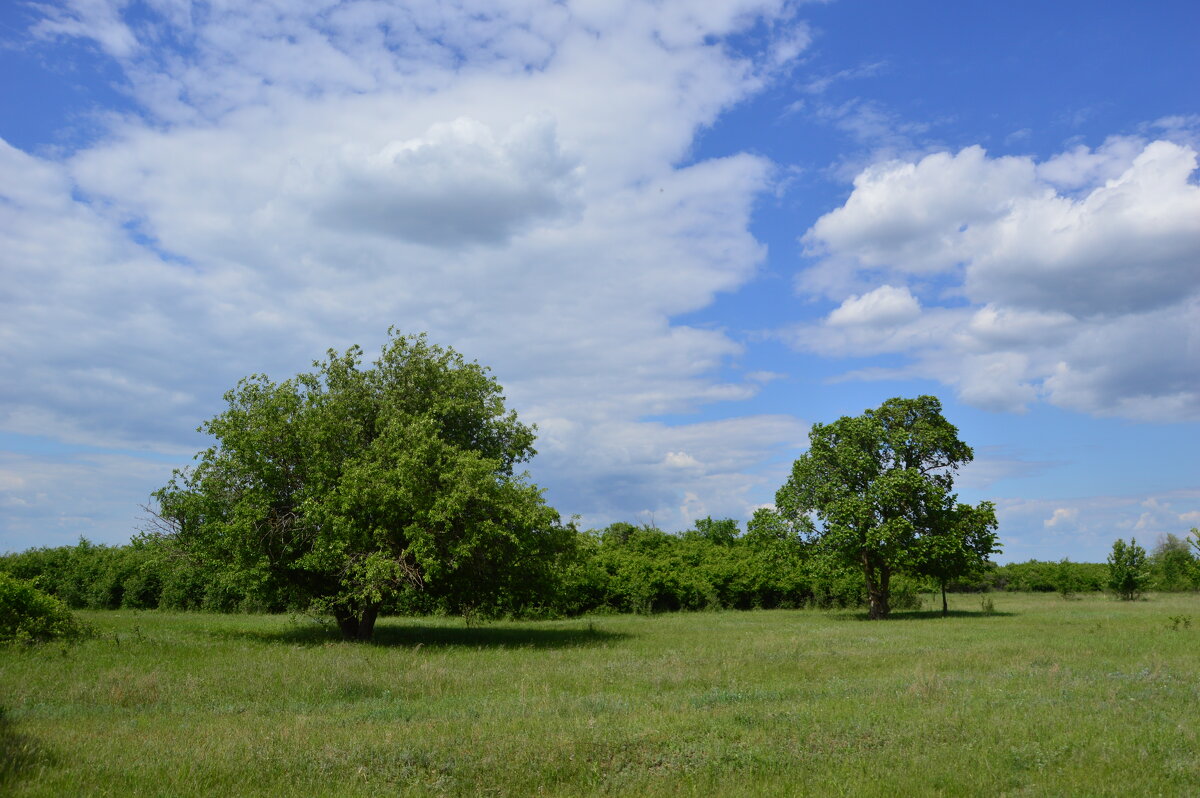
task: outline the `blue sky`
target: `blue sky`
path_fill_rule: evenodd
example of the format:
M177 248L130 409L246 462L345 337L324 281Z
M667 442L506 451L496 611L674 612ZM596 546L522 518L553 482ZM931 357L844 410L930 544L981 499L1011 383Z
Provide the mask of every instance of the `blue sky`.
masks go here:
M5 3L0 23L0 550L129 539L151 492L207 442L194 431L241 375L291 376L331 347L378 350L389 326L422 332L494 368L516 410L541 429L532 475L559 511L595 526L622 519L681 530L705 515L745 518L772 499L814 422L862 412L889 397L936 393L977 458L958 478L962 498L997 502L1005 560L1102 560L1116 537L1151 542L1200 524L1200 241L1197 4L714 1L665 3L605 1L189 3L185 1Z

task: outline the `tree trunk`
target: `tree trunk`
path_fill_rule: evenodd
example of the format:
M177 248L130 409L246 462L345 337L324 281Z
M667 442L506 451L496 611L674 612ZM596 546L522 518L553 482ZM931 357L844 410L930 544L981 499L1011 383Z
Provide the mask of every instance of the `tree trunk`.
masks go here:
M367 641L372 638L375 624L378 614L379 604L370 604L358 612L346 607L339 607L334 609L334 616L344 639L355 641Z
M872 620L886 619L890 612L890 569L885 566L875 567L864 554L863 560L865 581L868 595L868 617Z
M940 584L941 588L942 602L943 606L942 608L943 616L948 616L948 609L946 593L946 584L944 580Z
M372 604L363 610L359 622L358 639L363 641L372 640L379 609L379 604Z

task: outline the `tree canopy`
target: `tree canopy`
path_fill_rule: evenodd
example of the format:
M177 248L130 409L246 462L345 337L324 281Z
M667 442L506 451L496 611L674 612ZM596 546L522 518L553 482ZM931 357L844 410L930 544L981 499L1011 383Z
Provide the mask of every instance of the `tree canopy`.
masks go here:
M973 450L958 438L958 430L943 417L940 401L931 395L913 399L893 398L857 417L845 416L829 424L813 424L809 450L794 463L791 476L776 495L777 512L795 529L809 528L808 538L830 557L863 570L871 619L884 618L890 613L889 594L892 574L901 571L938 578L941 582L979 568L997 547L994 508L986 501L975 507L959 503L952 490L955 471L973 458Z
M1149 583L1150 573L1145 549L1139 545L1134 537L1127 545L1123 539L1115 540L1108 559L1109 577L1108 586L1121 600L1133 600L1139 597L1146 589Z
M313 363L316 369L276 384L264 375L248 376L224 396L228 408L199 428L216 442L197 456L193 467L176 471L168 485L155 493L160 536L186 556L221 563L227 576L245 586L285 593L295 603L334 616L345 637L370 638L383 599L406 589L434 594L452 610L496 613L539 598L555 577L554 561L572 536L518 466L534 456L535 430L506 410L501 388L487 369L421 337L391 333L379 359L365 369L358 346Z

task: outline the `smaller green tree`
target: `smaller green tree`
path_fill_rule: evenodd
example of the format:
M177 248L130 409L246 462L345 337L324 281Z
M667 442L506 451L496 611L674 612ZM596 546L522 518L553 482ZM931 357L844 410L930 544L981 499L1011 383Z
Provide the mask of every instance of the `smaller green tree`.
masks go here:
M809 549L802 535L780 515L770 508L758 508L748 522L745 534L738 540L748 553L747 561L759 607L795 607L812 598L813 588L811 576ZM804 527L804 532L810 531L809 526Z
M1187 541L1195 551L1195 555L1193 559L1192 575L1192 584L1194 588L1200 588L1200 529L1193 527L1190 531Z
M982 575L992 566L988 555L1001 550L995 533L998 526L993 502L983 501L977 507L960 502L943 512L938 523L931 525L929 531L921 537L914 548L911 569L915 574L932 578L940 585L943 616L948 615L946 592L948 582Z
M694 528L684 533L685 538L704 540L717 545L733 545L740 535L737 521L732 519L724 519L714 520L711 516L695 521Z
M1154 589L1164 591L1181 591L1190 589L1193 585L1193 577L1196 565L1188 543L1174 534L1168 534L1159 538L1150 557L1150 564Z
M1147 564L1147 556L1145 550L1136 543L1136 538L1131 538L1130 544L1126 544L1123 539L1117 539L1108 558L1109 577L1108 586L1121 600L1134 600L1144 592L1150 576Z
M1072 599L1080 588L1079 582L1073 565L1068 558L1064 558L1055 566L1054 579L1056 590L1063 599Z

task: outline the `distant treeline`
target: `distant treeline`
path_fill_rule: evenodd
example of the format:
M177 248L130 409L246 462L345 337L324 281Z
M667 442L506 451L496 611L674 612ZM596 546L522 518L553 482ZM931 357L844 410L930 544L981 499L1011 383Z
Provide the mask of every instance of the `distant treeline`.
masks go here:
M653 527L620 523L575 534L575 550L565 558L557 589L543 606L510 608L511 614L557 616L594 612L647 613L686 610L863 606L865 599L861 571L834 566L799 538L753 529L743 535L733 520L704 519L684 533L672 534ZM152 609L265 612L305 611L236 575L186 559L151 538L119 546L98 545L82 540L75 546L35 549L0 556L0 571L29 581L77 609ZM1103 563L1030 561L991 567L978 577L948 584L951 592L1018 591L1061 592L1064 596L1105 590L1109 568ZM1200 589L1200 564L1183 541L1169 535L1150 554L1151 590L1178 591ZM388 614L430 614L446 611L426 594L410 590L383 607ZM893 605L898 609L919 607L919 593L936 590L936 585L900 575L893 578Z

